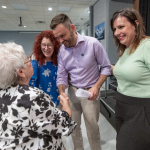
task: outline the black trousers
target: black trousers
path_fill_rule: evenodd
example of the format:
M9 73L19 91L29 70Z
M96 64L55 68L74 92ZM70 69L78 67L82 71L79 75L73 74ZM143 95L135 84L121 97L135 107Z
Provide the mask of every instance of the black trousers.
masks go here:
M116 142L117 140L116 149L119 150L150 150L150 98L138 98L126 96L121 94L117 92L116 95L117 102L116 103L116 125L117 135Z

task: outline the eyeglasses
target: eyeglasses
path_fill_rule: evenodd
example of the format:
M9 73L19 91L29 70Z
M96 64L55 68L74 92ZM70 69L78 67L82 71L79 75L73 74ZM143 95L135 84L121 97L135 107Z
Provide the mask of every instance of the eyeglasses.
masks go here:
M50 44L45 45L47 44L42 43L41 45L44 49L47 45L48 48L51 48L53 45L49 43Z
M27 60L26 60L24 64L25 64L32 61L31 54L30 57L26 57L29 59Z

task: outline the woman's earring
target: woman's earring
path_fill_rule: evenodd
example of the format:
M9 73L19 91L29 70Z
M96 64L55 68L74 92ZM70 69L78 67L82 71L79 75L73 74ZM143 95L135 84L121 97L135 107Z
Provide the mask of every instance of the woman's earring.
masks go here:
M137 33L135 29L134 31L134 35L137 35Z

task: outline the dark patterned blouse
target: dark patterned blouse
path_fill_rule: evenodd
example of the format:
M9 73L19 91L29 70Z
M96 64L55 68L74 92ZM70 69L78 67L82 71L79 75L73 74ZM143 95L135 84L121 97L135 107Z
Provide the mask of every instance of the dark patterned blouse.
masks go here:
M64 135L68 136L73 131L77 124L73 121L71 119L67 112L63 111L60 111L50 99L49 95L45 93L37 88L25 85L16 85L18 86L8 88L4 90L0 90L0 150L65 150L61 140L61 136Z

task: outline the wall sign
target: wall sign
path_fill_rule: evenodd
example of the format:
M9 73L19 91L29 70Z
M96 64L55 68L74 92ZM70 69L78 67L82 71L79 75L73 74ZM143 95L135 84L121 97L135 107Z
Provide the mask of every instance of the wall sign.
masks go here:
M102 22L102 23L96 26L95 27L95 38L97 38L98 40L102 40L106 37L104 37L105 33L105 22Z

